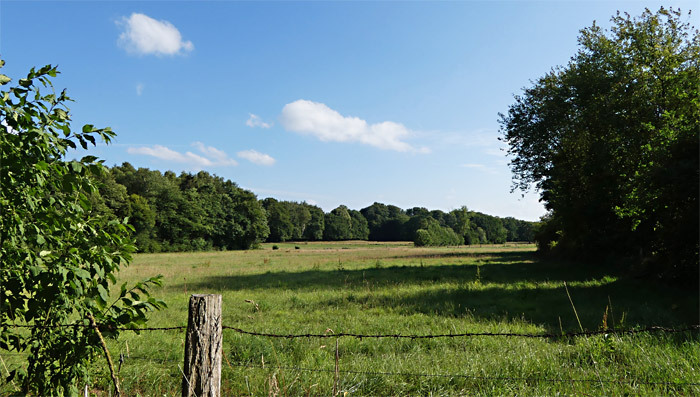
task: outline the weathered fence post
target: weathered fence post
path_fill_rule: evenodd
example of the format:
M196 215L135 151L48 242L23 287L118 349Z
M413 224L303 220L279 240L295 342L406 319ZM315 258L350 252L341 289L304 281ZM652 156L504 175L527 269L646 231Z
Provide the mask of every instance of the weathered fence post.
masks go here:
M220 397L220 380L222 361L222 330L221 313L222 299L221 295L205 294L195 294L190 297L189 306L188 325L186 337L182 391L182 397Z

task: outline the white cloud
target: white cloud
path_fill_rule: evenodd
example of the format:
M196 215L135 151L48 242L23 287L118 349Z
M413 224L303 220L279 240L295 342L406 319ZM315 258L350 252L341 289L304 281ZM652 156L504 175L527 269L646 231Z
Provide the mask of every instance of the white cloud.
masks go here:
M260 117L256 115L251 113L250 115L249 113L249 118L246 122L246 125L253 128L256 127L267 129L272 127L273 123L268 123L263 121Z
M324 104L305 100L298 100L284 106L279 120L287 130L313 136L325 142L357 142L383 149L404 152L412 151L417 152L428 152L427 148L416 149L402 140L411 135L411 131L401 124L389 121L373 124L369 124L360 118L344 116Z
M169 22L163 20L159 21L140 13L132 13L130 17L125 17L116 23L125 28L119 37L119 44L129 52L138 54L175 55L191 51L195 48L191 41L183 41L181 34L178 29Z
M489 174L500 174L497 170L492 167L487 166L483 164L473 163L464 163L466 164L461 164L462 167L476 170Z
M482 164L478 164L469 163L465 164L462 164L462 167L469 168L481 169L485 169L486 167L486 166Z
M256 151L251 149L252 150L247 150L238 152L237 155L239 157L247 160L255 164L268 166L272 166L276 161L274 158L266 154L262 153Z
M224 166L237 165L237 162L233 159L229 158L227 154L220 150L210 146L207 146L200 142L194 142L192 145L209 158L213 160L213 165Z
M139 96L141 96L143 92L144 86L142 83L138 83L136 86L136 94Z
M161 145L155 145L151 147L131 147L127 149L127 153L145 155L168 161L187 164L196 168L216 166L234 166L238 164L235 160L230 158L222 151L213 147L206 146L200 142L195 142L191 145L198 149L201 154L196 154L189 151L182 153L173 150Z

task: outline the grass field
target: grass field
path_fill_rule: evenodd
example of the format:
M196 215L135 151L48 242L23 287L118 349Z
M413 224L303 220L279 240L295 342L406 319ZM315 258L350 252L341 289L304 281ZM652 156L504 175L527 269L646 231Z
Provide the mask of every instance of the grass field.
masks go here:
M409 243L344 242L340 243L308 243L265 245L259 250L245 251L138 255L119 277L124 281L135 281L157 274L164 274L164 286L153 294L167 302L169 309L153 314L150 326L186 326L188 298L193 293L223 294L223 324L247 330L279 334L322 333L403 334L442 334L472 332L556 333L581 329L563 285L565 281L584 330L596 330L603 326L681 326L699 323L698 291L685 291L641 280L618 277L614 269L588 264L569 264L537 261L532 245L434 248L415 248ZM700 394L700 335L696 332L676 334L646 334L548 339L488 336L417 340L339 338L339 395L611 395ZM336 339L275 339L239 334L232 330L224 330L223 395L332 395ZM184 331L152 331L137 335L128 332L109 344L113 357L126 356L120 374L126 395L161 396L179 395L184 347ZM109 376L102 357L96 361L93 391L102 396L109 387Z

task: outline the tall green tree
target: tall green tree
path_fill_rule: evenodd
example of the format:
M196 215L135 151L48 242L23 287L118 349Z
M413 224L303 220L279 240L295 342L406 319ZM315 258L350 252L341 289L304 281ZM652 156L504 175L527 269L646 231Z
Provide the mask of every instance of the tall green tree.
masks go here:
M304 228L303 239L311 241L318 241L323 239L323 237L325 226L325 215L322 209L316 206L304 203L305 207L306 207L310 214L310 218L305 229Z
M599 257L614 254L639 262L643 259L658 263L669 274L698 273L698 147L700 123L700 34L683 20L681 11L661 8L658 12L645 11L640 17L619 14L612 18L612 29L606 31L595 25L580 31L578 51L567 66L554 69L516 98L507 115L501 115L502 138L508 144L515 187L526 190L533 185L540 191L542 200L552 213L548 220L558 231L553 233L550 227L543 226L541 235L557 241L540 241L542 246L555 246L562 253Z
M352 218L348 209L345 205L341 205L325 215L325 219L324 240L331 241L349 240L353 238L352 225Z
M267 221L270 232L268 237L268 241L275 242L283 242L291 239L294 233L295 226L290 215L290 207L283 202L280 202L273 198L266 198L261 202L267 213Z
M368 223L369 234L368 239L375 241L400 241L403 237L403 230L404 224L408 221L409 217L402 209L393 205L386 205L381 203L375 202L371 206L361 209L360 212L364 216Z
M367 221L360 211L354 210L348 210L351 218L351 239L360 240L367 240L369 235L369 230Z
M38 70L33 69L14 86L0 94L0 349L27 353L26 370L14 370L9 377L18 381L23 395L78 395L78 382L87 382L88 364L99 350L99 340L89 323L91 317L104 326L104 335L116 337L121 327L137 328L145 323L147 311L163 307L163 303L148 296L147 286L160 283L158 278L152 278L129 289L124 283L117 299L109 297L110 284L116 283L116 274L122 266L128 265L133 247L130 240L128 225L103 211L93 209L90 197L98 188L97 176L103 172L101 162L91 155L78 160L66 160L67 151L80 145L85 150L99 139L109 142L114 134L109 128L99 129L87 124L79 131L71 130L66 91L56 94L50 80L58 73L55 67L46 66ZM7 85L11 78L0 74L0 85ZM32 328L19 330L14 325L27 325Z
M289 211L292 224L294 225L292 233L291 239L297 241L304 239L304 233L308 225L311 220L311 213L309 210L309 206L304 203L300 203L292 202Z
M468 232L470 228L470 220L469 212L466 206L462 206L461 208L450 211L448 219L447 226L451 228L466 241L466 237Z

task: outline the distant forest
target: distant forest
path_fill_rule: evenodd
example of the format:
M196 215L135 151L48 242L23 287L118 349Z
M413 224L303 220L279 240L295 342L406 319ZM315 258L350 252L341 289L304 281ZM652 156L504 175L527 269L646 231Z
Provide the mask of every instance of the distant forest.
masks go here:
M380 203L375 203L358 211L342 205L327 213L317 206L302 202L279 201L273 198L258 199L255 194L239 187L236 183L202 171L195 174L167 172L134 167L127 162L119 166L105 167L105 172L98 176L100 189L91 195L92 207L97 214L122 219L128 217L139 252L195 251L221 249L249 249L263 242L364 240L381 241L412 241L419 246L503 243L510 241L534 241L537 223L518 220L512 217L500 218L469 210L465 207L446 212L418 207L406 209Z

